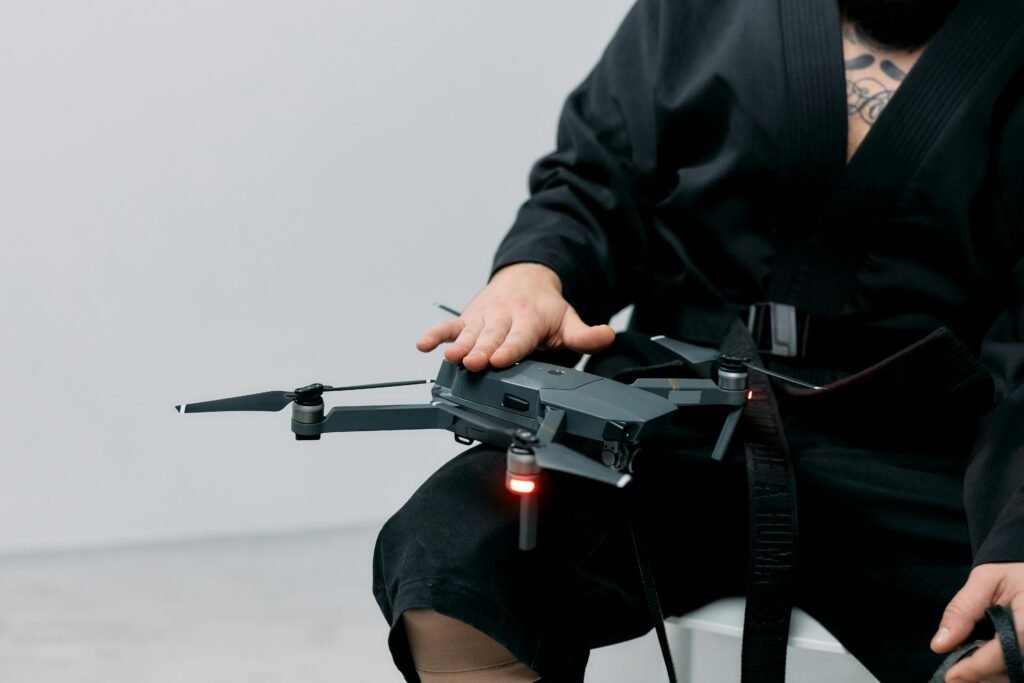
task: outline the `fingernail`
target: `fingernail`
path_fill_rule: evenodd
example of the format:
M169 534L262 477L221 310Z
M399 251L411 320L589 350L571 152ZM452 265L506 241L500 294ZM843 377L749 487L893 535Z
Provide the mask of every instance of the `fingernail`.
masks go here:
M937 645L942 645L948 638L950 633L949 629L941 626L933 638L933 642Z

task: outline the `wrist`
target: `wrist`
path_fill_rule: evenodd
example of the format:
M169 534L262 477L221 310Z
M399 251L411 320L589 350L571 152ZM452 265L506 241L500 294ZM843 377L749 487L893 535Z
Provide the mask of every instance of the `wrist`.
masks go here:
M491 275L489 283L493 283L510 281L527 282L533 286L550 287L561 296L562 290L561 279L553 269L543 264L531 262L521 262L504 266Z

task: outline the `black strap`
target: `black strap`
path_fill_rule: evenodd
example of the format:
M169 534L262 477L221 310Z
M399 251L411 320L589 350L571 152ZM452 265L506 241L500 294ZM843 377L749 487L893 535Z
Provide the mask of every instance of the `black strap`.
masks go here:
M986 641L978 640L962 646L954 650L945 658L940 666L929 680L929 683L945 683L946 674L960 661L975 654L975 653Z
M1010 683L1024 683L1024 657L1022 657L1021 647L1012 612L1008 606L997 605L987 609L986 613L995 627L1003 652ZM944 683L946 675L957 663L968 657L973 656L980 647L985 645L987 641L977 640L960 647L950 653L930 679L928 683Z
M640 537L636 520L635 503L630 499L629 508L629 521L634 550L638 563L646 601L657 636L670 683L677 683L676 674L668 642L663 613L654 578L653 570L645 543Z
M784 683L787 645L793 598L797 540L796 501L793 477L781 421L773 391L765 374L749 373L748 381L753 393L745 409L743 431L746 449L750 514L750 564L742 648L742 681L761 683ZM664 626L664 619L649 557L636 523L635 502L630 498L629 515L630 527L646 600L657 635L670 682L675 683L676 676ZM723 353L744 356L761 365L755 344L746 327L736 318L722 345Z
M987 609L987 614L994 624L1003 652L1010 683L1024 683L1024 658L1022 658L1021 647L1012 611L1007 606L997 605Z
M797 551L797 510L794 478L777 403L767 376L756 371L748 374L748 385L752 393L745 410L742 431L746 450L749 500L749 572L742 647L742 680L763 683L784 683L788 637L794 592ZM737 319L722 344L723 353L747 357L755 365L761 364L754 342L745 326Z

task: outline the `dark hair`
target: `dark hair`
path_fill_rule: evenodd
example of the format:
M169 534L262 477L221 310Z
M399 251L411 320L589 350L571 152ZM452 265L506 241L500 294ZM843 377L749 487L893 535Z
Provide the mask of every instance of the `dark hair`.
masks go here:
M922 46L935 34L959 0L839 0L842 13L845 18L856 25L858 32L870 41L886 47L910 49Z

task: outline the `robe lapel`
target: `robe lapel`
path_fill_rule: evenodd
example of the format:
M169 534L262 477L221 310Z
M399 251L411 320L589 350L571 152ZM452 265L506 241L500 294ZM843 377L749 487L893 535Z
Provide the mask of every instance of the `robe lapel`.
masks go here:
M846 142L845 76L843 72L837 3L829 0L780 0L784 21L788 13L793 25L784 24L786 68L794 110L793 163L808 165L792 169L797 178L816 171L830 187L821 188L827 200L817 217L796 221L788 237L779 241L769 299L788 303L826 318L841 315L850 297L869 240L882 230L900 196L959 108L987 99L982 93L998 93L1024 61L1024 3L1020 0L962 0L935 36L865 138L849 165L843 170ZM837 155L841 163L838 173L835 169ZM826 64L813 65L815 57Z

